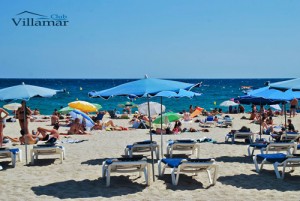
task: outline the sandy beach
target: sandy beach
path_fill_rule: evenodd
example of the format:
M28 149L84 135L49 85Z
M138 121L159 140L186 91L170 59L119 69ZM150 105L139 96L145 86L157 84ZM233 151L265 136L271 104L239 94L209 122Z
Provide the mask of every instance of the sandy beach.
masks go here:
M189 175L181 175L178 186L172 186L170 173L169 169L162 178L158 178L157 162L155 166L155 182L152 181L152 172L149 168L150 186L146 186L143 176L140 178L134 173L123 175L112 173L110 188L105 186L105 180L101 176L101 164L107 158L119 157L124 154L125 146L132 143L149 139L149 131L143 129L124 131L91 131L92 135L87 136L71 135L70 139L87 140L79 143L59 143L66 148L66 158L61 165L58 158L55 159L51 156L43 156L33 165L25 166L25 149L23 145L9 146L22 148L23 152L23 162L18 162L14 169L8 159L1 159L1 164L5 170L0 171L0 200L57 200L61 199L88 200L104 200L108 199L117 200L300 200L300 167L292 173L287 173L284 180L277 179L272 165L266 165L261 174L256 173L252 158L247 156L247 145L243 143L224 143L225 136L231 129L239 129L243 126L250 127L253 132L259 131L259 125L254 124L247 120L241 120L242 115L249 118L249 114L235 114L233 127L224 128L216 127L208 128L209 132L198 132L194 133L186 132L175 135L164 135L164 154L167 140L188 138L197 139L205 137L209 137L217 141L217 143L201 143L200 158L215 158L219 166L219 175L215 186L210 186L206 173L200 173L196 178ZM4 134L13 137L19 137L19 123L6 123ZM30 122L30 131L40 126L50 128L50 121L46 122ZM292 119L296 129L300 129L300 114ZM182 127L201 129L197 123L184 123ZM128 120L118 120L112 120L118 125L129 127ZM274 117L275 124L284 123L284 116ZM153 135L153 140L160 142L160 135ZM66 132L68 127L60 127L59 132ZM201 115L195 119L205 119ZM62 141L68 139L61 136ZM264 134L266 139L270 137ZM146 156L150 159L150 154Z

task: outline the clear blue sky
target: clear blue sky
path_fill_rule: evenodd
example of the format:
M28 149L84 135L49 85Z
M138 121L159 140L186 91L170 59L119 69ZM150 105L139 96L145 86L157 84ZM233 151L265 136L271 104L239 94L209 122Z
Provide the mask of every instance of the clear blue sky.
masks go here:
M23 0L1 0L0 5L0 78L140 78L147 74L152 77L167 78L289 78L300 77L300 1L296 0L196 0L90 0L86 1L64 0L45 0L41 1ZM65 27L17 27L12 23L12 18L22 11L29 11L48 16L52 14L63 14L68 17L69 25Z

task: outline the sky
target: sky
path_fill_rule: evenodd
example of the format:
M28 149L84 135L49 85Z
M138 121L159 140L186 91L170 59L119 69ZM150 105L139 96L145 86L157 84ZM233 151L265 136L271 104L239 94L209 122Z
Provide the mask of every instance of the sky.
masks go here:
M0 65L1 69L0 78L142 78L146 73L149 77L166 78L293 78L300 77L300 1L296 0L204 0L91 0L87 1L65 0L45 0L41 1L23 0L1 0L0 5ZM16 15L24 11L27 11L47 16L57 15L67 17L68 22L67 26L56 27L16 26L11 18L37 18L30 14Z

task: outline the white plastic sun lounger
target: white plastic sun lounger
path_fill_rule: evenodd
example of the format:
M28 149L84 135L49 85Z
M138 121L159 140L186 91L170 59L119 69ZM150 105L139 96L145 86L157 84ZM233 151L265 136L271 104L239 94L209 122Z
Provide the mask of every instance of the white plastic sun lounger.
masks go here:
M255 150L260 150L261 154L267 153L265 154L267 154L270 152L286 152L286 154L290 154L295 153L295 152L297 148L295 143L277 143L273 142L275 143L263 144L250 144L248 147L248 155L251 156L252 156ZM252 152L251 150L252 147ZM294 151L291 151L292 150Z
M167 148L167 156L168 154L171 159L174 151L192 151L192 155L195 154L198 159L200 156L200 144L195 141L196 140L187 139L185 140L179 140L169 141L166 150Z
M286 168L289 167L293 171L295 167L300 167L300 154L288 155L281 153L277 153L275 154L259 154L253 157L254 165L255 163L256 172L260 173L259 172L263 169L264 164L273 164L275 173L277 178L280 179L284 179L284 176ZM278 167L283 167L282 174L280 175ZM258 160L260 160L262 161L259 168Z
M22 160L22 150L18 148L2 148L0 151L0 158L11 158L12 163L12 167L15 167L16 163L16 161L17 161L21 162Z
M115 158L113 159L109 159L105 160L102 164L102 177L107 179L106 180L106 187L110 186L110 176L112 172L123 173L139 172L139 176L141 176L141 172L144 172L145 180L147 186L148 184L148 173L147 168L148 170L148 164L146 158Z
M159 160L158 167L159 176L162 176L164 173L166 168L171 168L171 172L172 182L173 186L178 184L180 174L185 173L191 173L197 175L197 173L205 171L207 172L210 184L215 185L218 173L218 166L215 161L214 159L191 159L171 158L165 158L161 160ZM211 175L211 169L215 169L214 170L213 178ZM163 168L162 164L164 164Z
M33 147L30 152L31 158L31 164L34 164L35 159L37 160L39 155L59 155L60 159L60 162L63 163L63 161L65 158L65 148L63 146L51 145L43 145L45 144L41 145L33 146Z
M134 151L135 152L151 152L151 151L155 153L157 159L159 159L159 151L160 149L158 144L154 141L153 140L151 144L151 141L147 140L148 141L136 142L131 145L127 145L124 151L125 151L125 156L133 157L132 156Z

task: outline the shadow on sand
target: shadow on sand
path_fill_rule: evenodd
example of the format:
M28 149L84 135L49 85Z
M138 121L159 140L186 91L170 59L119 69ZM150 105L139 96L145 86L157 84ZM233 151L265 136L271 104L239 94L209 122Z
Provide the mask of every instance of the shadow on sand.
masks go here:
M88 198L99 197L104 197L108 198L113 197L132 194L143 191L147 186L143 184L132 182L137 179L129 179L129 176L111 176L111 186L106 188L106 183L105 179L100 178L97 180L85 180L79 181L71 180L49 184L44 186L37 186L31 188L34 193L39 196L44 195L54 197L61 199Z
M269 170L263 170L261 174L254 174L248 175L244 174L229 176L222 176L217 179L217 181L222 183L226 185L230 185L239 188L247 189L268 190L275 190L283 192L288 191L299 191L300 189L300 176L296 175L293 175L293 173L286 173L284 180L276 178L274 170L273 171Z

